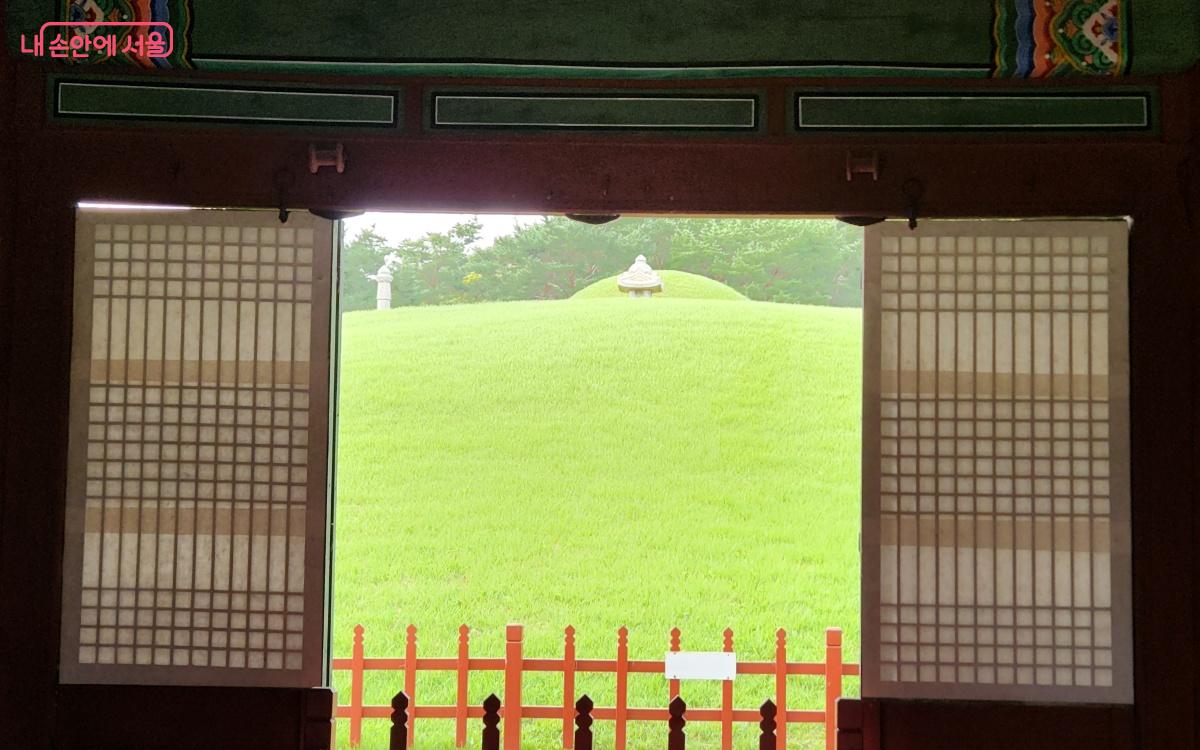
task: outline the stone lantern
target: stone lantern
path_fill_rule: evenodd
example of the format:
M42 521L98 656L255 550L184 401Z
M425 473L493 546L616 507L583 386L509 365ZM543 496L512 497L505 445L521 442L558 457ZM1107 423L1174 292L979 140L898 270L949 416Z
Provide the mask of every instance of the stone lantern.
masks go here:
M644 255L638 255L635 261L626 272L622 273L618 278L618 286L620 291L627 292L631 298L650 298L655 293L663 292L663 284L661 278L648 264Z
M374 275L368 275L368 279L376 281L377 285L377 310L391 309L391 284L393 280L393 276L386 261Z

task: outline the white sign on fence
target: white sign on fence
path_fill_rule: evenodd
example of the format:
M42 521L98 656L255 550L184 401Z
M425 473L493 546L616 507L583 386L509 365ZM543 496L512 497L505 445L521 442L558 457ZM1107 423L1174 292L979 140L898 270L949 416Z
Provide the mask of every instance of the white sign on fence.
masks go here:
M665 659L665 679L694 680L733 680L736 675L736 654L729 652L667 652Z

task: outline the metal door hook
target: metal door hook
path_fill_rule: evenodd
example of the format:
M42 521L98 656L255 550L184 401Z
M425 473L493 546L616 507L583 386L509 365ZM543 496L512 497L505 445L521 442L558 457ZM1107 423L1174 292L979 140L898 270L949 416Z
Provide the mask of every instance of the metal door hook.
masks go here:
M902 193L905 199L905 214L908 219L908 225L911 230L916 230L918 223L918 215L920 199L923 197L924 191L923 183L919 180L915 178L910 178L902 184Z
M295 174L289 169L284 167L279 169L274 173L273 180L277 193L279 212L278 216L281 223L286 223L290 213L286 206L287 191L294 185L295 179Z
M856 174L869 174L874 181L878 181L880 170L880 159L877 151L873 151L866 155L858 155L847 150L845 162L845 174L847 182L852 182Z
M333 166L338 174L343 173L345 168L345 157L343 144L339 142L332 149L322 149L313 144L309 144L309 170L311 174L317 174L322 167Z

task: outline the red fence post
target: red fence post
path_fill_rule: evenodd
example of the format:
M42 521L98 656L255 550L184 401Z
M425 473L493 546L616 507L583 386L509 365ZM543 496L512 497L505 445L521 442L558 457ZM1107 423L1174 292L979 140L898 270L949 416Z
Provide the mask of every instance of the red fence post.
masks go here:
M721 744L722 750L732 750L733 716L733 696L734 680L725 680L722 684L721 731ZM723 651L727 653L733 653L733 629L727 628L724 632L724 638Z
M759 748L770 746L775 750L787 750L787 682L791 666L811 674L815 666L825 679L825 709L820 713L802 712L812 720L824 722L826 734L825 750L837 750L837 702L842 696L845 671L858 675L859 665L846 666L843 661L841 628L827 628L824 664L789 664L787 657L787 633L778 628L774 662L748 664L742 671L775 676L775 699L761 708L774 714L761 713ZM503 750L521 750L521 723L525 713L522 698L524 664L522 624L509 624L506 629L506 649L503 663L505 702L502 708L496 698L495 739L500 740L499 724L503 722ZM452 706L426 706L423 711L445 718L455 718L457 749L467 745L467 727L472 709L469 705L470 629L466 624L460 626L457 659L427 659L420 669L456 672L458 701ZM628 692L629 660L628 627L619 628L615 662L596 662L593 668L615 673L615 704L610 715L614 720L614 750L627 750L629 720L645 720L653 713L648 709L630 709ZM349 721L350 747L361 746L362 721L369 715L382 718L381 706L364 706L365 658L365 627L355 625L350 659L338 659L339 668L350 672L349 704L342 706ZM579 703L574 703L578 665L575 627L564 628L563 699L561 716L550 708L532 709L544 718L562 718L562 743L564 750L579 750ZM408 749L414 746L415 703L412 699L419 662L417 655L417 626L408 625L404 659L400 666L393 666L399 659L373 660L377 665L388 661L387 669L403 669L405 710L394 710L390 718L405 725L403 734L393 730L393 742L400 736ZM733 750L733 725L738 721L751 721L746 715L739 716L734 704L734 680L722 682L720 708L707 714L721 723L721 750ZM734 653L734 631L730 627L723 631L723 653ZM537 659L531 668L537 671L559 671L557 662ZM673 627L669 643L670 652L681 652L681 630ZM672 705L679 699L679 680L669 680ZM485 659L478 668L500 669L499 659ZM649 662L638 662L637 671L645 671Z
M669 714L668 727L668 750L686 750L686 736L685 732L686 722L686 703L681 697L677 697L671 701L668 710Z
M575 710L574 696L575 688L575 629L569 625L565 629L563 679L563 712L562 745L564 749L569 750L574 746L574 734L573 729Z
M481 746L482 750L500 750L500 731L498 727L501 720L499 713L501 709L501 701L493 692L483 703L484 714L482 718L483 727Z
M575 720L576 727L574 738L574 745L577 750L593 750L593 737L591 728L593 720L590 714L595 705L586 694L576 702L575 709L577 713Z
M776 750L778 737L776 733L777 727L776 716L778 711L774 703L769 699L760 706L761 721L759 723L760 730L759 745L759 750Z
M505 676L503 710L503 745L506 750L520 750L522 705L521 700L521 691L523 664L523 626L519 624L509 624L506 628Z
M415 697L416 653L417 648L416 639L417 627L411 623L407 628L405 663L405 686L404 691L409 700L409 723L406 741L409 748L413 747L415 738L416 701Z
M364 637L364 627L359 623L354 629L351 662L349 745L354 748L361 744L361 733L363 714L364 649L363 641Z
M787 676L786 631L782 628L777 631L775 666L775 685L776 691L775 706L777 710L776 727L776 750L786 750L787 736Z
M836 703L842 692L842 631L838 628L827 628L826 633L825 678L825 741L826 750L836 750L837 741L836 728Z
M671 652L679 652L681 643L681 632L679 628L672 628L670 636L669 648ZM680 696L680 682L676 679L669 680L669 702Z
M456 669L457 673L457 689L455 709L456 728L455 733L455 748L465 748L467 736L468 700L469 648L469 627L464 623L459 630L458 652Z
M627 694L628 672L628 627L622 626L618 631L618 645L617 650L615 711L614 750L626 750Z
M405 750L407 746L407 725L408 717L407 710L409 703L408 698L403 692L399 692L393 698L391 704L392 708L389 750Z

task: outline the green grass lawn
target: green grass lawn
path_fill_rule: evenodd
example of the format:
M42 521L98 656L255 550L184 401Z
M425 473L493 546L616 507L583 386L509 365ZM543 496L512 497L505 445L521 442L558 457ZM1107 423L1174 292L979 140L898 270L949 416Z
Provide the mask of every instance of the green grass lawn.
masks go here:
M453 656L460 623L471 625L474 656L502 656L505 623L526 624L526 657L561 656L564 625L576 626L579 658L614 658L618 626L629 626L631 659L662 659L671 626L681 627L685 650L720 650L722 629L732 626L739 660L770 660L777 627L789 630L791 659L820 660L826 626L844 629L847 661L858 660L861 311L741 301L665 298L649 300L610 298L413 308L348 313L343 320L338 456L333 653L348 657L355 623L366 626L367 656L402 656L406 624L417 624L421 656ZM454 703L453 675L421 672L417 684L417 703ZM667 689L662 676L632 676L629 706L665 706ZM555 705L561 701L561 675L526 675L524 702ZM453 748L453 722L423 719L416 726L418 748ZM734 697L739 707L756 707L774 692L769 678L738 678ZM820 679L796 677L789 687L792 708L823 708ZM385 704L403 682L399 672L367 676L367 703ZM523 728L528 748L556 748L560 723L535 720ZM600 705L613 705L612 676L580 675L577 685ZM630 724L630 748L664 747L665 726ZM691 706L719 706L717 683L688 682L682 691ZM471 703L502 689L501 673L472 675ZM689 725L689 749L716 747L717 724ZM363 747L386 748L387 721L367 720ZM811 724L791 733L797 747L818 747L822 731ZM597 747L611 747L612 722L596 722ZM737 747L755 747L751 725L738 728ZM477 748L480 723L472 720L468 746ZM337 674L338 694L348 697L349 679ZM339 747L347 747L346 721L340 721Z

